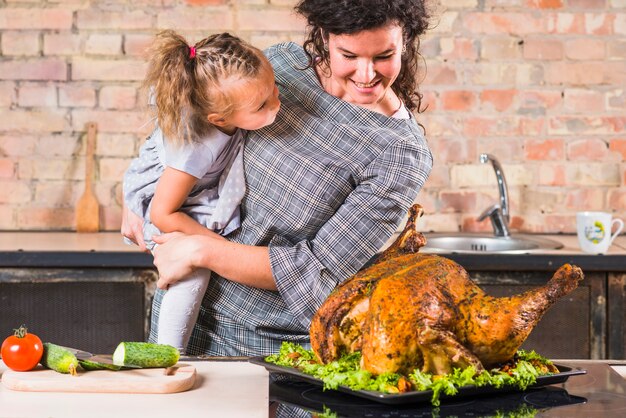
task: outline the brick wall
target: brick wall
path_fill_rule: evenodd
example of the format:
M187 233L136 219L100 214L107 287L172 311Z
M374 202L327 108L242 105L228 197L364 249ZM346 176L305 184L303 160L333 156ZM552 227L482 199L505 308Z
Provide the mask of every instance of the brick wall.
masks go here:
M441 0L430 3L434 13L433 28L421 42L427 70L422 86L428 109L418 117L425 126L435 158L435 168L418 201L426 207L425 230L491 230L487 223L476 224L475 216L497 199L496 182L492 167L478 163L478 154L489 151L501 160L509 184L514 227L527 232L573 232L575 211L586 209L615 211L618 216L626 217L626 0ZM0 230L74 230L74 207L84 188L84 123L96 120L99 127L96 155L96 193L102 208L102 226L106 231L120 228L121 176L149 129L137 90L144 71L142 53L157 29L174 28L195 41L212 32L231 31L262 48L283 40L302 40L303 22L290 12L295 0L0 0Z

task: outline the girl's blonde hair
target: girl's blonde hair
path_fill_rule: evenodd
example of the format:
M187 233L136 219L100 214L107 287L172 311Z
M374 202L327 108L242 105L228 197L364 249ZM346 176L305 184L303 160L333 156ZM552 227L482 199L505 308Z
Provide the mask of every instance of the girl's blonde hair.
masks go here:
M257 78L265 71L271 71L271 66L261 51L242 40L227 33L212 35L190 46L184 37L171 30L158 32L149 52L150 56L147 73L143 85L144 90L150 91L154 98L159 126L168 140L175 144L179 144L205 136L212 126L206 116L214 112L226 118L237 108L232 100L231 87L240 83L224 83L227 79L245 80Z

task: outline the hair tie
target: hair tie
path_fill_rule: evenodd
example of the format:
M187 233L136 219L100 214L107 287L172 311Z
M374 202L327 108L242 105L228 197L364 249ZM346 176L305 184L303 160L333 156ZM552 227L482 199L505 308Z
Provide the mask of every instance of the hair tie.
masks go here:
M190 59L194 59L196 55L196 50L195 46L189 46L189 57Z

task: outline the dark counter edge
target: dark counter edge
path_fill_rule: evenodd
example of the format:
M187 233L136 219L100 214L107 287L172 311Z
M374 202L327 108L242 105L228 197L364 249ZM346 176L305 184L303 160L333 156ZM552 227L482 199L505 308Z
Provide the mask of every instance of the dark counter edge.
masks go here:
M153 259L151 254L138 252L88 251L81 252L67 251L0 251L0 267L11 268L27 267L28 268L154 268Z
M622 255L550 254L467 254L452 253L440 255L453 260L469 271L554 271L564 264L569 263L581 267L584 271L611 272L626 272L626 256ZM24 267L43 268L48 267L73 268L154 268L152 255L147 253L133 252L91 251L5 251L0 253L0 267ZM374 257L368 264L374 262Z
M588 272L626 272L626 256L622 255L553 254L470 254L449 253L445 254L436 254L455 261L469 271L555 271L563 265L569 263L577 266ZM367 265L375 261L374 257Z

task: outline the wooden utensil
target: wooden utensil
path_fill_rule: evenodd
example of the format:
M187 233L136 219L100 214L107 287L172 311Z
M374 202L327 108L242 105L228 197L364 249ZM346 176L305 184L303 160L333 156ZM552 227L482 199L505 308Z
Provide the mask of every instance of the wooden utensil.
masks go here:
M92 183L94 170L94 156L96 136L97 126L93 121L86 124L87 129L85 169L85 191L77 203L76 212L76 228L77 232L97 232L99 229L99 205L97 200L93 191Z

